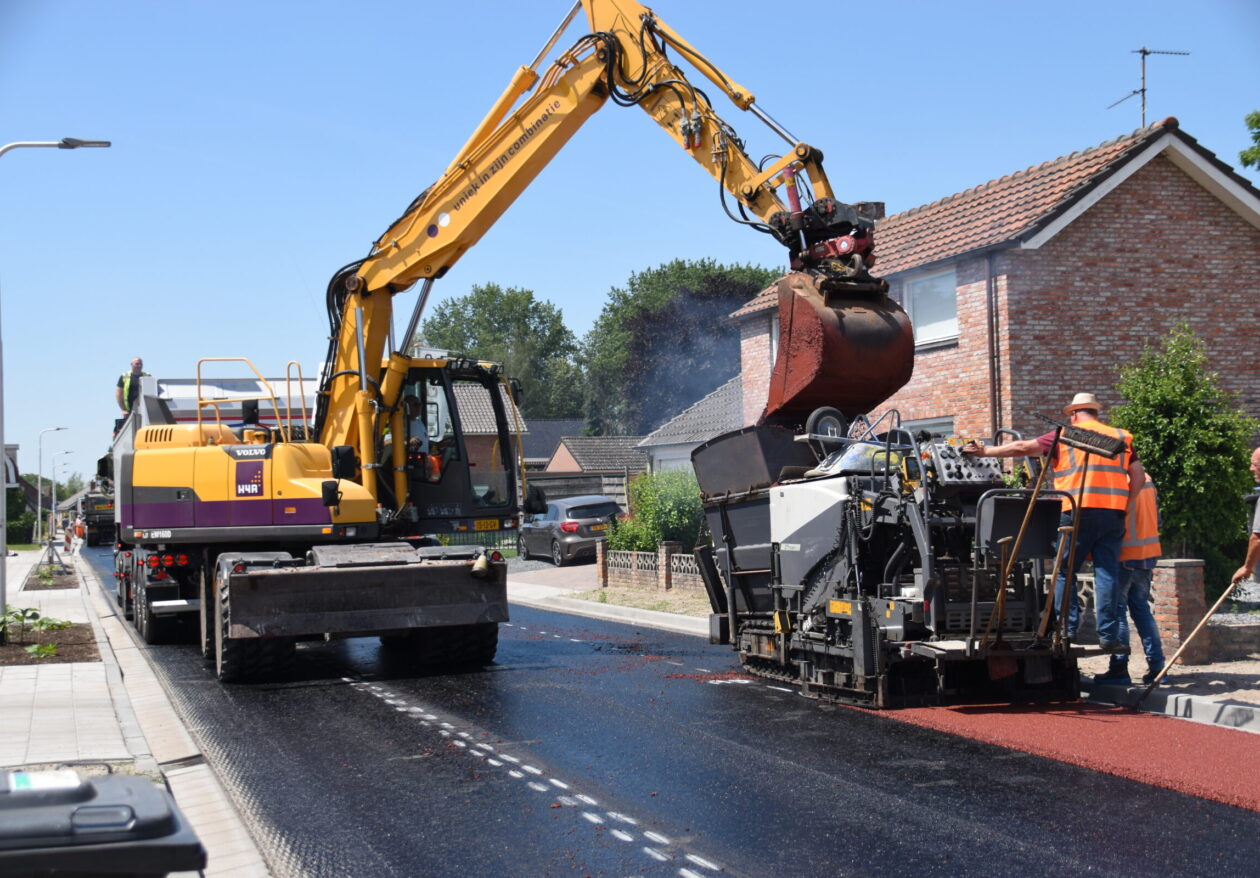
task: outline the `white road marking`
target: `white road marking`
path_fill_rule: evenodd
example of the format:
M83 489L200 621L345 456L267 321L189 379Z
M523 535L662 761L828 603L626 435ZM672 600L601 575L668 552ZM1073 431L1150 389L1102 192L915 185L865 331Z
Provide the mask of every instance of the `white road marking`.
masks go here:
M567 790L570 789L569 785L555 778L551 778L550 783L556 787Z
M527 785L532 789L539 792L549 792L550 788L542 783L536 782L529 782Z
M541 770L533 766L523 764L522 767L525 771L535 775L540 775L544 773Z
M520 760L513 756L505 753L501 753L500 757L505 760L511 762L515 764L519 764Z
M502 767L504 763L496 759L488 758L487 761L490 765L497 767Z
M631 825L637 825L637 821L629 816L616 812L607 812L608 817L614 820L622 822Z
M582 812L581 816L593 824L603 824L604 820L598 815L591 812Z
M612 836L624 842L634 842L634 836L619 829L613 829L610 833Z
M642 834L648 839L661 845L670 845L671 841L667 837L651 831L646 831Z
M509 774L513 777L519 779L523 778L525 775L521 772L514 770L509 770Z
M646 854L659 861L668 861L669 857L661 852L649 847L643 847L642 849Z
M705 869L713 871L719 871L721 867L696 855L692 854L686 854L686 859L695 864Z
M680 869L678 874L684 878L703 878L698 873L686 868Z
M766 688L787 693L791 693L795 690L789 688L776 686L767 686Z
M577 797L579 800L593 807L598 805L598 801L586 795L579 794Z

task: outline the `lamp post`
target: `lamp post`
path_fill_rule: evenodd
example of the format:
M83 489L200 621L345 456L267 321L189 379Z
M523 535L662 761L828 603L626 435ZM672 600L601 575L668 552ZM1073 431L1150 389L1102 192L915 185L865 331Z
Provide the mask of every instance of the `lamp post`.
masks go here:
M37 514L35 534L35 543L41 543L43 538L42 517L43 512L42 503L42 437L45 432L65 430L69 428L62 426L47 427L39 432L38 451L37 486Z
M13 142L0 146L0 157L12 149L27 147L53 147L61 149L76 149L81 147L102 148L111 146L110 141L88 140L67 137L55 142ZM0 504L0 613L7 611L6 573L8 549L7 542L7 487L5 493L5 502ZM3 354L2 338L0 340L0 446L3 446L4 429ZM0 626L0 646L6 642L6 630Z
M52 465L52 507L50 510L54 520L54 525L50 532L50 536L55 536L55 524L57 512L57 461L56 459L59 455L72 454L73 450L65 450L56 452L52 456L53 460Z

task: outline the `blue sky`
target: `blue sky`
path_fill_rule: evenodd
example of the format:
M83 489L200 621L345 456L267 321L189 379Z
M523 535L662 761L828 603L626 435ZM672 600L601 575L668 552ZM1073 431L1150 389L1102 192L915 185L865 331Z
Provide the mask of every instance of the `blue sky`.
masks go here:
M270 375L295 358L312 377L325 351L324 287L336 268L361 256L408 202L439 175L518 66L530 62L569 8L567 0L462 3L0 0L0 143L70 137L112 139L111 150L13 150L0 159L0 294L3 324L6 441L19 443L22 470L35 471L37 431L58 424L71 429L44 435L45 473L53 451L71 450L65 470L89 474L107 445L114 415L113 383L136 353L157 376L192 376L198 356L247 356ZM1063 3L897 2L772 7L763 2L660 0L655 12L757 97L759 104L796 136L824 150L831 182L842 200L882 200L896 213L1139 128L1139 99L1105 108L1139 86L1139 46L1192 52L1148 59L1148 122L1176 115L1186 131L1232 166L1248 141L1242 116L1260 107L1260 1L1230 0ZM557 305L578 336L590 328L608 293L634 272L677 258L782 265L777 244L724 218L713 182L638 110L608 105L594 117L491 231L435 287L434 302L488 282L525 287ZM784 144L750 115L719 104L756 159ZM415 297L405 293L394 304L404 321ZM568 46L585 30L575 22L560 43Z

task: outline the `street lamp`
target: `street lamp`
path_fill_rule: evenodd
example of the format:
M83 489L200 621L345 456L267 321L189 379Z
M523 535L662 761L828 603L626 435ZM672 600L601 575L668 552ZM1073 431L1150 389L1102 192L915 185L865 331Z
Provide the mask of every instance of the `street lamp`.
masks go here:
M55 535L55 524L57 512L57 461L56 459L59 455L72 454L72 450L55 451L52 456L53 460L52 465L53 472L52 485L52 507L50 510L54 520L54 525L49 536Z
M7 542L7 488L5 502L0 504L0 613L7 611L6 574L8 549ZM13 142L0 146L0 156L15 148L30 147L55 147L61 149L76 149L82 147L108 147L112 144L108 141L87 141L75 138L64 138L56 142ZM2 333L0 331L0 446L3 446L4 428L3 356ZM6 642L5 629L0 627L0 646ZM42 494L37 501L42 499Z
M35 537L36 544L41 542L43 534L42 525L42 437L45 432L65 430L69 428L62 426L55 426L43 429L39 432L38 449L37 492L37 513Z
M53 148L66 149L89 148L106 148L111 146L111 141L95 140L87 140L67 137L57 141L31 142L13 142L0 146L0 156L12 149L19 148Z

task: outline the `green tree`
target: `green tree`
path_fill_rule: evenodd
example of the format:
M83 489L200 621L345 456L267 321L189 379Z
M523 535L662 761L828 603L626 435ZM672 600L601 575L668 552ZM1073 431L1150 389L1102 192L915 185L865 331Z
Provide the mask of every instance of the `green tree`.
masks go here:
M11 488L6 491L6 541L10 544L29 543L32 537L35 514L26 507L25 497L20 488Z
M1252 141L1252 145L1239 153L1241 164L1248 168L1260 168L1260 111L1253 111L1244 117Z
M632 479L627 490L631 517L614 522L613 530L609 537L609 548L613 550L636 551L655 551L660 542L668 540L681 543L685 552L695 546L703 517L703 511L698 484L693 472L681 470L658 473L643 473Z
M1159 488L1162 523L1161 543L1166 556L1203 558L1209 597L1219 594L1237 563L1237 543L1244 537L1246 521L1244 497L1253 483L1249 473L1249 442L1259 425L1239 409L1233 396L1219 387L1217 373L1208 370L1205 344L1184 324L1173 329L1156 349L1148 346L1136 362L1122 368L1117 389L1128 402L1113 411L1112 423L1132 432L1139 457Z
M607 435L639 435L649 432L732 377L739 370L739 344L737 335L723 320L780 276L780 271L752 265L724 266L709 260L691 261L677 260L632 275L624 288L613 288L598 320L583 341L582 362L586 370L586 415L589 432Z
M493 284L475 285L467 295L443 301L434 308L431 317L424 321L421 334L425 344L504 364L506 375L520 379L523 392L522 415L535 418L568 418L581 416L581 372L575 360L577 352L576 336L564 325L561 310L548 302L536 300L533 291Z

